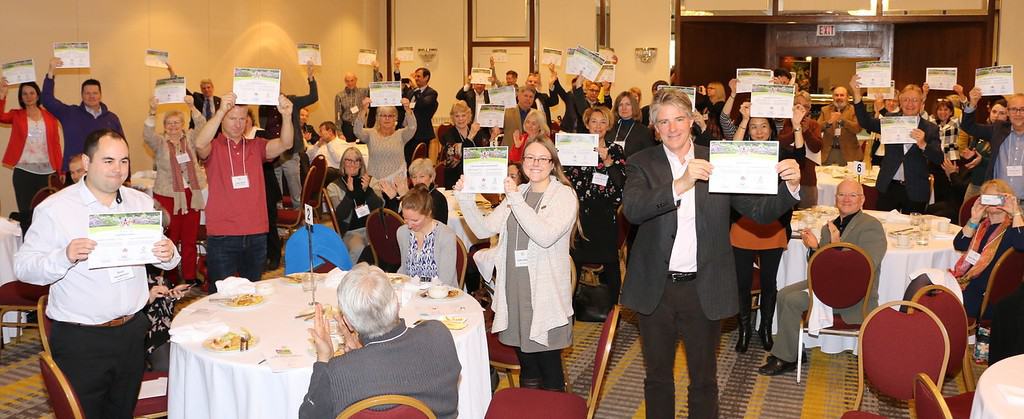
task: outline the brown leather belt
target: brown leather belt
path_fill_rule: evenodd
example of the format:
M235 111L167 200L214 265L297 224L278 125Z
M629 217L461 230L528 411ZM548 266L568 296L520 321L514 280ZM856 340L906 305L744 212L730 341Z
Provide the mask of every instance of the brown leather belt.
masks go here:
M107 322L99 324L91 324L71 323L79 326L92 327L116 327L121 326L130 321L139 313L134 313L134 314L122 316Z

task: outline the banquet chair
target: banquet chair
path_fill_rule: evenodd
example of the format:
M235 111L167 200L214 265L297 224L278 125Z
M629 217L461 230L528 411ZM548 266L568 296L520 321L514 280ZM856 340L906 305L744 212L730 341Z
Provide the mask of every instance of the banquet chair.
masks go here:
M863 205L863 209L868 210L877 210L877 204L880 194L877 188L873 186L864 185L864 196L865 200Z
M940 285L928 285L918 290L913 296L911 301L915 302L929 309L938 316L946 330L950 344L950 354L945 377L954 377L962 372L962 376L965 387L969 392L974 390L975 385L971 367L971 358L967 350L968 346L968 320L962 303L949 289Z
M588 398L584 399L570 392L557 392L545 390L525 388L508 388L495 393L487 410L485 418L490 419L519 418L546 418L550 419L573 418L592 418L595 414L611 352L621 310L620 305L615 305L604 322L595 353L593 373Z
M434 167L435 173L434 184L441 187L445 187L445 171L446 165L440 157Z
M32 323L22 319L26 313L36 309L39 298L48 294L49 286L42 286L34 285L15 280L0 286L0 349L4 348L3 341L3 328L10 327L21 329L28 327L35 327L37 323ZM17 319L12 321L7 321L2 318L9 312L17 312Z
M342 231L341 225L339 224L335 210L335 207L332 203L334 202L331 195L330 189L325 186L323 190L322 198L322 202L327 208L330 220L335 231L339 237L344 237L346 231Z
M459 237L456 237L456 270L459 289L465 289L465 283L468 260L468 251L465 245Z
M416 419L420 418L431 419L436 419L436 416L425 403L412 397L401 395L380 395L364 399L349 406L338 415L336 419L385 419L389 418L402 419ZM369 410L374 407L390 405L394 407L384 410Z
M915 379L913 393L913 397L914 403L913 408L916 418L921 419L954 419L938 388L925 373L918 373Z
M959 209L958 216L958 224L961 226L965 226L968 221L970 220L972 207L977 199L979 199L980 195L977 195L965 200L962 204Z
M429 150L427 144L423 143L419 143L415 148L413 152L412 158L413 160L421 158L429 158Z
M48 187L39 190L32 198L30 208L34 209L37 206L41 203L47 198L58 191L58 188Z
M914 381L919 373L925 374L931 382L941 381L945 374L949 351L949 340L942 322L932 311L917 303L906 301L893 301L880 305L867 316L860 329L860 338L858 342L858 387L852 411L845 412L842 418L883 417L860 410L867 381L879 393L896 399L905 401L913 398ZM899 306L909 306L914 312L903 313L898 310Z
M439 125L436 132L436 138L443 141L445 135L449 130L454 128L454 125L451 123L444 123Z
M510 387L516 387L517 385L512 372L521 370L518 358L513 347L501 343L496 333L492 333L488 331L486 336L489 359L489 365L496 370L505 374L509 381Z
M84 419L83 409L74 390L71 386L67 378L48 352L40 352L39 360L41 375L48 394L49 403L56 419ZM137 419L145 419L167 417L167 395L158 397L139 399L132 416ZM146 372L143 377L143 381L147 381L168 376L164 373Z
M988 307L996 304L1004 298L1014 292L1022 283L1022 272L1024 272L1024 253L1011 248L1006 251L997 261L991 272L977 318L969 316L968 320L970 325L975 327L979 324L984 327L988 327L992 324L990 319L984 319L984 315Z
M64 181L63 177L54 172L49 175L47 179L48 183L48 187L58 190L63 189L64 185Z
M401 254L397 240L397 231L404 223L402 217L390 209L384 208L374 209L366 218L366 230L373 258L379 266L393 266L396 270L401 264Z
M300 198L303 204L294 209L284 208L277 210L277 227L287 229L289 235L304 221L304 205L311 205L314 209L318 208L322 201L327 165L326 159L323 155L319 155L312 160L303 185Z
M874 282L874 264L863 249L853 244L841 242L824 246L815 251L808 263L807 283L810 302L815 297L824 304L835 309L843 309L852 307L860 302L860 309L865 319L868 313L868 297ZM833 314L833 326L821 329L819 333L855 337L859 335L860 324L847 324L839 314ZM808 310L801 321L797 357L797 382L801 379L803 351L803 337L807 324L810 310Z
M52 354L49 344L49 335L52 325L52 320L45 314L48 301L48 295L40 296L36 307L38 328L43 351L48 354Z

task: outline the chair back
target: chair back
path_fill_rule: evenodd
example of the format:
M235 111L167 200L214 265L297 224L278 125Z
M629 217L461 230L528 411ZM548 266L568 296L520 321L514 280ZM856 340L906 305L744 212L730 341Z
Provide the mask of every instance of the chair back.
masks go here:
M464 290L465 279L468 263L468 251L465 245L460 238L456 237L456 243L457 247L456 252L456 271L459 288Z
M59 190L56 188L50 187L46 187L39 190L33 197L31 201L31 208L33 209L41 203L52 194L57 192Z
M960 300L947 288L940 285L929 285L918 290L911 300L931 310L941 321L947 333L950 348L946 373L946 377L954 377L961 372L968 344L968 322L964 307ZM911 307L907 312L914 312Z
M436 415L432 412L428 406L421 401L411 397L402 395L380 395L364 399L349 406L338 415L336 419L384 419L388 418L401 419L436 419ZM372 407L389 406L394 406L384 410L370 410Z
M40 370L43 381L49 396L49 402L56 419L83 419L84 415L82 407L78 399L66 377L53 360L49 353L41 352L39 358Z
M624 215L624 206L620 204L616 212L617 232L616 248L622 250L625 254L625 247L632 225Z
M1020 287L1024 274L1024 253L1010 248L999 258L992 270L990 276L980 309L980 312L976 314L979 319L984 318L988 306L998 304L1002 299L1011 294Z
M62 189L64 186L64 178L55 172L48 175L48 187L58 190Z
M958 216L958 224L961 226L966 226L966 223L970 220L971 214L971 210L976 200L979 199L980 195L976 195L974 196L963 201L963 202L959 209Z
M445 123L438 126L436 138L443 142L445 135L449 130L454 128L454 125L450 123Z
M321 154L312 160L303 186L301 196L302 204L309 205L316 208L320 205L327 171L327 165L326 158Z
M434 184L440 186L444 187L446 185L445 170L446 167L441 157L439 157L438 162L434 167L435 173Z
M427 144L423 143L419 143L415 148L412 157L413 160L421 158L429 158L429 150Z
M44 295L38 299L36 312L40 338L44 352L47 354L52 354L49 343L49 335L52 325L52 321L46 314L46 310L48 302L48 295Z
M864 185L864 194L865 200L863 205L863 209L868 210L878 210L878 202L880 194L877 188L873 186Z
M915 377L913 393L915 417L921 419L953 419L951 412L936 384L925 374L920 373Z
M391 210L384 208L380 208L372 211L367 217L366 224L366 229L369 242L375 258L378 264L385 263L397 266L401 264L401 254L397 239L397 230L404 222L400 215Z
M594 416L604 379L605 372L609 362L613 343L617 329L619 317L621 312L621 305L615 304L603 324L601 334L597 343L594 361L594 371L588 399L588 419Z
M865 315L868 302L866 296L871 289L874 279L874 267L872 261L861 248L850 243L834 243L822 247L814 253L808 264L808 286L809 292L823 303L831 307L839 309L851 307L859 302L863 302L862 310Z
M860 408L866 379L881 393L900 400L910 400L913 396L913 381L918 373L925 373L934 383L944 377L949 351L949 340L942 322L932 311L917 303L908 301L893 301L881 305L870 313L861 326L858 344L858 392L854 408ZM913 313L904 313L897 310L902 305L915 309Z

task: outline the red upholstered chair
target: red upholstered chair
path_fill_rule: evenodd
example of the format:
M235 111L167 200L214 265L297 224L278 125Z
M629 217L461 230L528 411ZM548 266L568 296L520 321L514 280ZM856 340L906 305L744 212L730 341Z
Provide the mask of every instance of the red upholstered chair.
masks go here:
M868 296L873 284L875 267L863 249L850 243L841 242L823 246L814 253L808 264L807 280L810 297L816 297L824 304L835 309L849 308L859 303L863 315L867 316ZM859 324L848 324L836 313L833 318L833 326L820 331L821 334L830 334L848 336L858 336ZM803 333L800 333L797 365L797 379L799 383L802 367L802 357ZM805 311L805 318L801 320L801 329L803 332L807 321Z
M155 397L138 399L133 415L137 419L159 418L168 416L167 395ZM160 372L151 371L143 373L143 381L149 381L167 377L167 372Z
M48 187L58 190L62 189L64 186L64 181L63 177L59 175L55 172L48 175Z
M37 312L37 323L39 330L40 338L44 352L48 354L52 354L49 344L49 334L52 327L52 320L45 314L48 301L48 295L41 296L37 303L36 314Z
M48 353L41 352L39 358L40 369L42 378L49 397L49 403L56 419L84 419L84 415L82 407L69 383L67 379Z
M57 192L60 188L46 187L47 188L40 189L33 197L31 201L31 208L33 209L41 203L52 194Z
M446 167L441 156L440 158L439 156L437 164L434 167L435 173L434 184L441 187L445 187L445 169Z
M877 204L880 194L877 188L873 186L864 185L864 196L865 200L864 202L863 209L870 210L877 210Z
M429 419L436 419L436 415L422 402L412 397L400 395L382 395L371 397L352 404L338 415L336 419L418 419L422 418ZM369 410L370 408L390 405L394 407L384 410Z
M327 166L326 158L322 155L319 155L310 162L310 167L303 185L301 196L302 205L295 209L277 209L277 227L287 229L289 233L301 224L304 219L304 205L309 205L314 208L318 208L322 200L322 192L324 188Z
M456 237L457 250L456 255L456 271L459 288L464 290L466 273L468 262L468 251L465 245L460 238Z
M13 327L21 329L27 327L35 327L37 323L32 323L22 320L23 314L36 309L39 298L48 294L49 286L42 286L34 285L15 280L0 286L0 348L3 348L2 344L3 340L3 328L8 327ZM5 321L1 319L9 312L23 312L18 315L18 319L13 321Z
M511 387L517 387L512 371L519 371L520 367L518 358L513 347L507 346L499 341L497 334L488 332L486 336L489 356L489 362L492 367L505 374L508 378Z
M968 350L969 326L963 304L950 290L940 285L929 285L918 290L911 300L929 309L940 318L945 328L950 341L950 354L946 374L947 378L954 377L963 372L964 387L969 391L974 391L975 384L971 368L971 362Z
M550 419L569 418L584 418L589 419L593 417L597 406L605 371L607 367L620 313L620 306L615 305L603 325L595 354L594 371L588 398L585 400L572 393L523 388L508 388L495 393L489 406L485 418L490 419L519 418L546 418Z
M1024 272L1024 253L1011 248L1000 257L991 271L989 279L980 308L979 317L983 318L988 306L996 304L1004 298L1014 292L1022 284L1022 272ZM990 320L982 319L980 325L987 327L991 324ZM969 324L974 325L978 323L978 319L969 316Z
M867 316L860 330L858 365L858 388L854 408L860 410L866 380L880 393L901 400L913 399L914 378L920 373L924 373L933 383L944 378L949 352L949 340L942 322L932 311L917 303L906 301L894 301L880 305ZM860 417L877 417L861 411L852 411L844 414L843 418ZM913 312L903 313L895 309L902 305L914 308Z
M415 148L412 156L413 160L421 158L429 158L429 151L428 146L424 143L419 143Z
M920 373L915 378L913 396L915 402L913 408L916 418L921 419L954 419L938 388L927 375Z
M437 134L436 138L442 141L445 135L449 130L454 128L454 125L450 123L445 123L440 125L439 125L437 129Z
M976 200L981 196L979 194L964 201L959 209L958 222L959 226L966 226L966 224L970 219L971 214L971 210Z
M402 217L393 211L385 208L380 208L372 211L367 217L366 222L366 229L369 242L375 261L379 264L387 264L397 266L401 265L401 255L397 240L397 229L404 224Z

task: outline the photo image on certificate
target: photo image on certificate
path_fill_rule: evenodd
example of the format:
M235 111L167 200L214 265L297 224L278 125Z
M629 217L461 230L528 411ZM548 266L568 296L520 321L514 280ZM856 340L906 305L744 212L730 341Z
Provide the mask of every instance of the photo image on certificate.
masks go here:
M184 77L174 77L172 78L160 79L156 81L154 96L155 96L159 104L184 103L184 98L186 94L186 81Z
M599 155L597 150L599 138L597 134L569 133L560 132L555 134L555 146L558 152L558 156L559 160L563 166L597 166L599 159Z
M505 86L489 89L487 89L488 96L491 104L497 104L502 105L506 108L513 108L517 106L516 95L516 89L512 86Z
M913 144L917 142L910 135L911 131L918 128L919 120L919 116L888 116L880 118L880 140L882 144Z
M776 118L791 119L793 116L793 109L795 90L795 86L791 85L763 84L754 84L752 87L750 113L750 117Z
M989 67L976 69L976 77L975 84L982 92L983 96L1010 95L1014 94L1013 69L1012 65Z
M313 65L322 65L322 58L319 44L311 43L298 43L297 48L298 64L305 65L311 61Z
M149 67L160 68L167 68L167 64L169 61L169 52L165 51L153 50L146 50L144 64Z
M490 68L481 68L475 67L471 68L470 77L470 84L480 84L489 85L491 81L490 80L492 74Z
M885 88L889 87L892 76L892 69L890 61L864 61L856 63L856 73L859 77L859 83L862 88Z
M53 45L53 56L61 59L62 63L61 68L90 68L90 47L88 42L55 42Z
M476 121L481 128L490 128L492 127L503 128L504 121L505 107L499 104L480 104L478 107Z
M369 90L371 102L370 107L393 106L401 106L402 93L400 81L388 81L384 82L369 82Z
M504 193L504 181L508 174L508 147L503 145L498 147L481 147L463 148L463 176L464 186L462 193Z
M957 77L958 69L955 67L946 67L936 68L930 67L926 69L926 82L928 85L930 90L953 90L953 86L957 84Z
M709 193L734 193L776 195L778 191L778 175L775 168L778 162L778 141L711 141L709 161L714 168L709 179Z
M32 59L27 59L2 64L2 72L3 78L6 78L8 83L11 85L30 82L34 82L36 77L34 62Z
M266 105L277 106L279 102L281 75L281 69L239 67L234 69L233 86L232 90L237 96L236 103L242 105Z
M159 263L158 259L153 253L153 246L163 238L162 213L158 211L146 212L110 213L98 213L89 215L88 238L96 242L96 247L89 255L88 260L89 268L91 269Z
M560 66L563 54L562 50L550 48L543 48L542 52L541 61L542 65L554 64L556 66Z
M770 84L773 74L772 70L753 68L741 68L736 70L737 88L737 93L750 93L754 84Z

